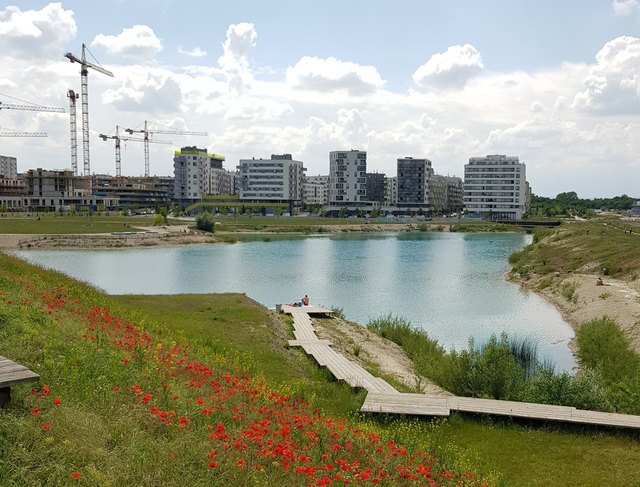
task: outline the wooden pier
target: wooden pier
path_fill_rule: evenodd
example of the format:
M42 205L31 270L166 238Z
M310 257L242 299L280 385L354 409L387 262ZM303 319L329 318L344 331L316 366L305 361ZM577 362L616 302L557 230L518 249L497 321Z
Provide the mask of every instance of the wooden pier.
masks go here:
M331 310L311 306L295 307L284 305L282 311L291 315L293 319L295 340L289 340L289 346L300 346L322 366L327 368L338 380L343 380L353 387L365 388L368 393L361 408L362 412L434 416L449 416L451 411L455 411L563 422L640 429L640 416L582 410L573 407L454 396L438 396L414 393L401 393L381 378L375 377L359 365L333 349L329 340L320 340L315 333L310 314L330 314Z

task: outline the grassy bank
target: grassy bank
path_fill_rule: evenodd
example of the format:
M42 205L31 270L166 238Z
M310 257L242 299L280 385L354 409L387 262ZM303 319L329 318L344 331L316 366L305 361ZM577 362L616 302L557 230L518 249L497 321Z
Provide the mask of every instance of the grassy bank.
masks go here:
M617 218L599 218L587 221L579 221L566 223L555 229L536 229L533 243L510 257L513 272L525 278L531 274L544 275L554 272L581 272L599 274L606 268L609 276L635 280L640 276L640 253L638 249L640 242L640 224L624 222Z
M628 466L640 463L640 447L636 435L611 433L596 429L568 429L457 417L444 422L355 415L364 397L332 379L300 351L286 348L291 325L240 295L128 296L109 297L57 273L45 271L0 253L0 353L26 365L42 375L42 383L14 387L11 407L0 412L0 478L8 485L285 485L304 485L313 480L370 484L375 478L385 485L427 484L427 473L442 485L459 484L461 474L468 478L467 486L477 484L473 470L490 483L508 485L632 485L640 483L640 473Z

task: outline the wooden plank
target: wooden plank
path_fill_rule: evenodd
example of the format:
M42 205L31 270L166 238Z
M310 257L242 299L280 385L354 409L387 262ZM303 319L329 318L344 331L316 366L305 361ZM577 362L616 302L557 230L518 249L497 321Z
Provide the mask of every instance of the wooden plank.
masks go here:
M450 413L446 398L431 396L427 396L423 394L405 394L373 393L369 393L365 399L361 411L365 412L405 414L435 416L448 416Z
M309 344L318 345L330 346L332 344L329 340L323 339L305 340L301 340L295 339L297 340L289 340L288 343L291 346L301 346Z
M581 410L576 409L572 416L572 422L578 423L615 426L629 428L640 429L640 416L634 415L627 415L623 414Z
M3 366L0 366L0 377L4 374L9 374L7 373L23 370L30 370L25 367L25 366L18 364L14 363L10 363Z
M39 380L41 376L27 369L21 371L13 372L2 376L0 387L9 387L18 384L33 381Z
M468 412L540 419L570 421L573 412L575 408L563 406L496 400L476 398L469 398L453 396L448 398L448 404L450 409Z

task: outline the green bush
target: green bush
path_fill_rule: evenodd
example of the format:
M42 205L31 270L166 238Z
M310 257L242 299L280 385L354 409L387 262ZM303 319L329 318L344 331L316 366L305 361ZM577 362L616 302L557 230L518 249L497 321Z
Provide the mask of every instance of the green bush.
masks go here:
M451 351L448 383L448 389L455 394L463 396L476 397L482 397L507 400L518 400L520 390L522 389L526 374L512 350L506 334L502 333L500 340L493 334L487 343L481 347L477 347L472 338L469 342L468 350L456 351Z
M602 379L598 372L590 370L586 370L575 376L565 373L556 375L551 368L543 368L527 383L520 397L522 401L575 407L579 409L606 411L611 411L612 407L602 383Z
M577 331L578 359L582 365L592 369L600 370L605 383L609 385L630 377L635 377L640 371L640 357L629 349L627 340L617 324L611 319L606 316L586 323Z
M213 216L209 212L205 210L196 217L196 228L200 230L214 233L215 222Z

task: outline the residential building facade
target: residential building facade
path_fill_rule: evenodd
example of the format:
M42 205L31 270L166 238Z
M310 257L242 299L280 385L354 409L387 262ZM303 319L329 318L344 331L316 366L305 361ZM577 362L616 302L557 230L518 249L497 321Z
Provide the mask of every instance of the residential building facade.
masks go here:
M430 205L429 196L429 178L433 175L432 162L428 159L415 159L412 157L397 158L397 206L401 208L407 208L429 210Z
M387 179L384 173L366 173L366 199L370 202L375 202L384 203L386 192Z
M174 198L183 204L193 203L201 200L206 195L211 193L211 169L222 169L222 164L224 160L224 156L207 153L206 149L202 149L188 146L174 153Z
M305 176L304 181L304 205L324 205L328 204L328 187L329 175L318 175L316 176Z
M290 212L302 207L303 197L304 167L302 161L293 160L291 154L284 154L280 155L272 155L270 159L240 159L238 168L239 172L238 193L241 201L261 202L288 203Z
M494 155L488 155L484 157L472 157L465 166L464 181L464 204L467 217L494 220L519 220L528 209L530 200L530 189L526 180L526 165L520 162L518 156Z
M360 206L367 201L366 190L366 173L367 155L366 151L352 150L348 151L332 151L329 155L329 205L343 207L356 206Z
M385 196L385 206L395 206L397 203L397 185L398 177L387 177L387 182Z
M0 155L0 177L3 177L7 179L15 180L18 178L17 167L17 158L9 156L4 156Z

